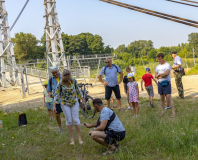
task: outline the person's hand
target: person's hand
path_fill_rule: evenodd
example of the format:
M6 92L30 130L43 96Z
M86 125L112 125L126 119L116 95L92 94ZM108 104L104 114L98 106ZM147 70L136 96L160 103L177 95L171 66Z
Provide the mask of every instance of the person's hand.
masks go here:
M84 126L87 128L91 128L91 125L87 123L84 123Z
M156 77L159 79L163 78L162 77L160 74Z
M82 107L85 108L85 102L83 98L82 101Z
M173 69L177 68L177 66L172 66L172 70Z
M103 83L104 87L108 86L108 84L109 83L105 82Z
M137 96L137 100L139 100L139 96Z
M46 106L46 103L44 103L44 106Z
M53 108L53 112L56 113L57 113L56 108L54 103Z
M92 129L89 133L90 137L93 131Z
M144 89L142 87L142 91L144 91Z
M117 85L121 84L121 81L120 81L116 83Z

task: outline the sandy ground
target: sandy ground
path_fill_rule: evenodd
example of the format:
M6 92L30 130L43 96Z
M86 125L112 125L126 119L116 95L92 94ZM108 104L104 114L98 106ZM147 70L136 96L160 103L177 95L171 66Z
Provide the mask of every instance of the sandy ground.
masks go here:
M0 107L4 112L19 111L20 113L21 109L24 109L31 108L35 108L39 106L43 106L43 93L42 95L43 88L40 82L39 78L30 76L28 76L29 90L29 95L26 91L26 96L27 97L23 98L21 86L11 86L8 84L7 88L0 87ZM198 97L198 75L193 75L191 76L185 76L183 77L183 81L185 97L189 97L196 98ZM89 87L88 90L89 90L89 94L93 97L104 97L104 86L97 82L97 85L93 87ZM172 89L173 97L178 97L178 95L176 87L174 78L173 77L171 81L172 85ZM159 99L159 97L156 84L153 84L154 88L155 97ZM120 86L121 94L122 96L126 96L124 92L124 87L122 83ZM140 97L146 97L148 96L145 90L144 91L140 91ZM87 80L87 83L90 83L95 84L95 80ZM83 82L82 80L78 80L78 83ZM138 82L139 84L139 89L140 87L140 82ZM6 75L8 78L8 73ZM44 81L44 79L41 80Z

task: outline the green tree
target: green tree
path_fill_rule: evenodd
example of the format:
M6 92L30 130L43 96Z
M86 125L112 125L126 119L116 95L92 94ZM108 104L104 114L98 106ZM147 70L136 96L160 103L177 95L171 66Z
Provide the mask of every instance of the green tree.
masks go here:
M33 35L29 33L25 33L21 32L14 35L16 36L13 38L12 38L14 45L14 50L16 59L21 60L35 59L39 57L39 58L43 58L44 56L44 54L42 46L38 46L39 42L34 35Z

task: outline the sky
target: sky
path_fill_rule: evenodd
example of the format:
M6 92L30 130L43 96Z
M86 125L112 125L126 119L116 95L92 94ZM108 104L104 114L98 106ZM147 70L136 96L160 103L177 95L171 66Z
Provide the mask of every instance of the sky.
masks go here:
M110 4L97 0L56 0L56 6L58 14L59 22L61 26L61 31L69 35L76 35L85 32L101 35L106 46L109 45L115 49L120 45L125 44L126 46L136 40L152 40L156 49L162 46L174 46L179 44L188 42L188 34L194 32L198 32L198 28L188 26L156 17ZM17 33L21 32L34 34L39 40L44 33L45 19L43 18L44 12L44 5L43 7L44 0L30 0L26 8L20 18L11 32L12 38ZM163 0L119 0L119 2L125 3L169 14L197 21L198 17L198 8L174 3ZM6 0L5 4L8 15L8 19L10 26L12 25L26 1L27 0Z

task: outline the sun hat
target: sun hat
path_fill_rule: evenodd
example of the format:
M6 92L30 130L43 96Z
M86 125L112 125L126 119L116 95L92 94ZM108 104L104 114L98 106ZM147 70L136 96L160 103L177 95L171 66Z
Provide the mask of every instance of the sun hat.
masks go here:
M133 76L132 72L131 74L130 72L127 76L127 78L132 78Z
M43 87L44 86L48 85L48 81L44 81L43 83Z
M51 67L50 68L51 72L59 70L58 69L58 67L57 66L53 66Z

